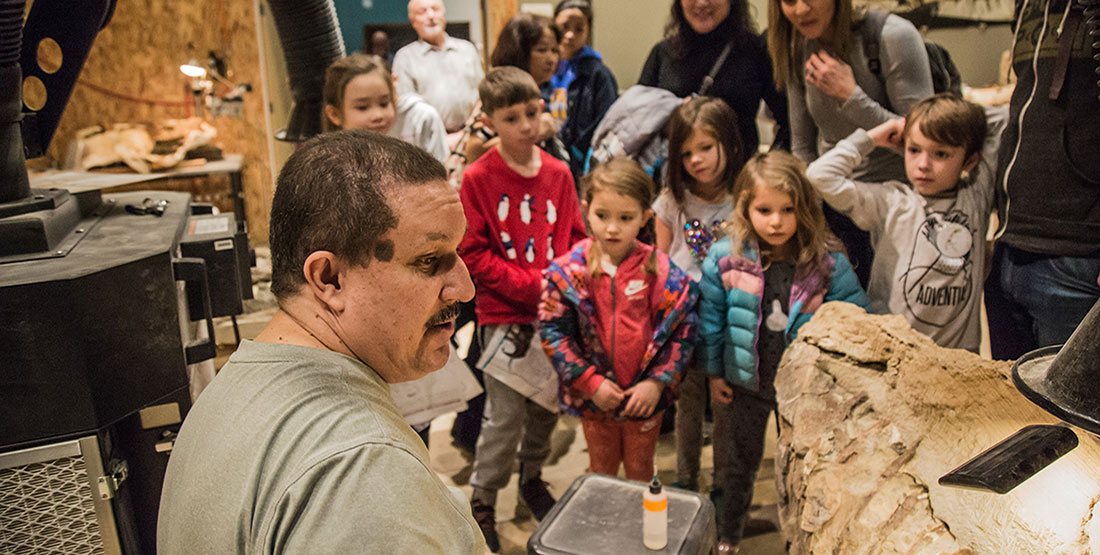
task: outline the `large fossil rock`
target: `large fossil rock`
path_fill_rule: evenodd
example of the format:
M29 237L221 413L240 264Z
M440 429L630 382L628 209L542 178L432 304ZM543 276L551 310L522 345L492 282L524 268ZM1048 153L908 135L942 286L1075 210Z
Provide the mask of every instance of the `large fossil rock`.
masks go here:
M1026 425L1058 421L1017 392L1010 381L1011 362L988 361L966 351L940 348L898 316L873 316L848 303L824 304L786 352L776 380L780 435L776 463L781 523L792 553L990 553L1100 553L1100 440L1079 429L1080 446L1006 494L939 486L937 478Z

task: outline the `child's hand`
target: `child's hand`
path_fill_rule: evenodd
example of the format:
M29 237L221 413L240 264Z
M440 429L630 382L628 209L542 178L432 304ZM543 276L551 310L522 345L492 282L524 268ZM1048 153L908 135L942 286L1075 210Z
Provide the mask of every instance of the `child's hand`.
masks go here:
M710 377L710 388L712 400L716 403L725 404L732 402L732 387L721 377Z
M624 394L620 387L609 379L604 379L590 398L602 411L611 411L618 407L622 402L624 398Z
M552 116L546 112L541 112L539 120L538 137L540 141L546 140L554 136L559 130L557 125Z
M629 417L647 418L653 413L662 392L664 385L656 380L646 379L623 392L629 399L623 411L623 415Z
M805 80L825 94L844 102L850 97L856 86L853 72L851 67L843 61L832 57L826 51L822 50L811 55L805 65Z
M876 146L880 147L893 148L900 151L904 146L903 132L905 123L905 118L893 118L873 128L867 132L870 137Z

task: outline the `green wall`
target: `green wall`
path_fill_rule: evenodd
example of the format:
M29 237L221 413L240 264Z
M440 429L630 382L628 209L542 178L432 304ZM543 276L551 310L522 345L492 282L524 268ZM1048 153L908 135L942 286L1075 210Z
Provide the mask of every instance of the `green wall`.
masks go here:
M346 52L350 53L361 49L363 43L362 30L365 23L400 23L408 21L406 0L333 0L336 10L341 32L344 40Z

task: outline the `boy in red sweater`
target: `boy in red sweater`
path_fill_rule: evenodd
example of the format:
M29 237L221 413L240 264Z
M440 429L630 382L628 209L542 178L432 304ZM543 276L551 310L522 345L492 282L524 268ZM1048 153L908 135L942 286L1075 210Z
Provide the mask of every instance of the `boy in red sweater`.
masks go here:
M570 168L536 146L542 103L536 83L529 74L515 67L500 67L489 72L479 87L485 125L497 133L500 142L467 168L462 181L461 198L469 227L459 249L477 288L476 307L483 349L478 366L484 371L486 396L485 418L477 444L471 483L473 487L472 510L492 551L500 550L495 525L496 492L507 484L515 457L520 459L520 495L537 519L542 519L555 502L541 479L541 466L549 453L549 438L556 422L558 379L534 332L541 291L541 272L555 256L566 253L575 241L586 237Z

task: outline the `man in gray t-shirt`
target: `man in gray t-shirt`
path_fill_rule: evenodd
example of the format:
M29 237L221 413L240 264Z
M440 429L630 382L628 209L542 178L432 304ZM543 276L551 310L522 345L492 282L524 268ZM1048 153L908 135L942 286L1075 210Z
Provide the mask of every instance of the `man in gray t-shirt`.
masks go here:
M388 384L416 379L445 365L458 304L473 297L474 287L456 250L467 226L458 194L448 185L443 167L427 153L402 141L361 131L341 131L316 137L296 152L281 171L271 210L272 289L280 310L254 341L245 341L195 403L184 422L169 461L160 508L157 536L159 553L485 553L485 542L465 500L459 498L431 471L427 449L397 411Z

